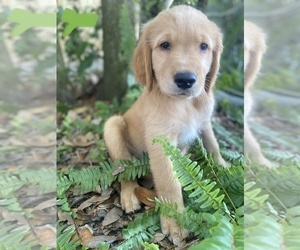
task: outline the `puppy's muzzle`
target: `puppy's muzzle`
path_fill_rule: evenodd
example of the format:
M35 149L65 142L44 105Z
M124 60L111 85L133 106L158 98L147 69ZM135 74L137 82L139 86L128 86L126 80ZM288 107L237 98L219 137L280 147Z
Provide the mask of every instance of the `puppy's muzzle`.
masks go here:
M183 90L188 89L192 87L196 81L196 75L194 73L188 72L179 72L181 73L176 73L174 77L174 81L178 88L183 89Z

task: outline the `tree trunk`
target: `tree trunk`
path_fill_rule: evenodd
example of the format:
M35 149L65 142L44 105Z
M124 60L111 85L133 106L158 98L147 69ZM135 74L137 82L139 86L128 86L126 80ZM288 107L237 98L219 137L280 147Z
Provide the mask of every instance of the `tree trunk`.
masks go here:
M120 101L125 94L127 89L127 76L129 68L129 60L121 60L120 56L122 52L121 43L122 40L120 26L119 24L120 20L120 13L122 5L127 1L125 0L103 0L102 3L103 29L103 39L104 61L104 74L103 81L96 94L96 97L105 100L113 100L111 99L116 98Z
M65 65L61 48L58 37L58 33L57 36L57 47L56 45L57 51L57 100L63 103L74 104L76 100L74 96L74 94L71 90L71 85L69 81L67 70L65 66Z

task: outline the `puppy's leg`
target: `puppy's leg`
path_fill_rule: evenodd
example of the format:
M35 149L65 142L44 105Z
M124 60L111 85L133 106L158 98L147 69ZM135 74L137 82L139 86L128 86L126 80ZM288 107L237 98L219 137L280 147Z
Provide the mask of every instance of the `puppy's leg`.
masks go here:
M212 154L213 158L221 165L224 167L228 167L227 163L225 162L220 153L219 145L218 144L213 131L211 124L211 122L207 122L204 126L202 132L202 137L204 146L208 152Z
M125 131L126 133L126 123L122 116L113 116L105 123L104 128L104 139L109 152L110 157L116 162L118 160L128 160L132 158L130 154L124 136ZM134 189L139 186L138 185L136 180L129 181L121 181L121 203L123 210L128 213L141 208L140 207L139 202L134 193Z
M172 202L177 203L178 207L178 211L182 211L184 208L181 186L174 174L172 164L169 158L164 155L162 147L156 144L154 145L148 145L148 151L150 160L151 168L154 180L156 191L159 198L163 197L164 198ZM171 240L177 245L181 242L183 238L187 237L188 231L182 228L178 225L174 219L165 218L161 215L161 224L162 232L167 235L170 235Z
M251 161L253 161L253 162L266 167L271 168L273 167L273 165L269 160L265 158L261 151L261 148L259 144L256 140L251 131L246 121L244 124L244 146L245 154L250 157Z

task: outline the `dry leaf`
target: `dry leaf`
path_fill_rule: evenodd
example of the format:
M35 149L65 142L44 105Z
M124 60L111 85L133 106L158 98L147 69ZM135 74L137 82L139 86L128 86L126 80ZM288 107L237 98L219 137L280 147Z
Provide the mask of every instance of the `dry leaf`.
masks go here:
M69 110L67 114L67 119L71 122L75 122L76 121L78 117L76 112L72 110Z
M74 145L70 140L65 137L63 137L62 140L63 144L67 146L74 146Z
M72 140L73 145L80 147L87 147L95 143L94 141L89 141L87 138L87 137L80 135L76 137Z
M37 150L31 152L31 153L34 159L38 161L42 161L43 160L47 157L48 153L36 151Z
M123 214L123 210L119 208L115 207L113 209L109 211L107 215L105 217L102 223L102 226L106 226L111 224L115 222L121 218L119 217Z
M89 108L87 106L83 106L81 107L80 107L73 109L74 112L78 114L81 114L87 112Z
M52 198L52 199L47 200L39 204L35 207L32 209L37 210L42 210L46 208L52 207L56 205L56 198Z
M110 196L101 196L95 195L93 196L87 200L82 203L77 209L80 210L82 210L86 208L95 203L101 203L110 198Z
M33 136L27 139L26 142L27 146L40 147L46 147L55 146L56 144L56 137L57 136L53 137L53 133L49 133L51 134L40 136L42 135L39 135Z
M97 248L101 242L113 243L117 238L116 236L107 236L103 235L97 236L93 236L93 231L90 226L86 225L85 226L79 227L78 230L79 235L81 239L82 244L90 248Z
M83 245L87 246L89 241L93 236L93 232L92 228L88 225L85 225L81 227L78 227L78 233L80 238Z
M75 151L78 161L84 161L86 154L86 152L84 152L78 149L77 151L76 149L76 153Z
M165 238L165 234L161 233L155 233L154 237L153 238L153 242L156 243L160 242L161 241Z
M50 225L49 224L39 227L35 227L34 230L40 244L40 245L44 246L48 246L54 248L56 247L56 229Z
M153 190L147 189L143 187L136 187L134 190L134 192L139 201L146 205L150 207L155 207L155 203L154 201L150 201L149 199L154 200L154 199L156 196L155 192Z
M124 171L125 169L125 167L120 167L116 168L113 172L113 175L117 175Z

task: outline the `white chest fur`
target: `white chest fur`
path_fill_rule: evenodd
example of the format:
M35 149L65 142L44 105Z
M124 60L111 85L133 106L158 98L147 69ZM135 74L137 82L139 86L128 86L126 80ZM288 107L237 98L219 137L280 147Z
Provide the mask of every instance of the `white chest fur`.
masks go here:
M192 126L187 124L187 125L183 127L181 132L178 137L178 146L181 150L182 149L186 147L192 143L195 138L196 138L200 131L201 127L200 125L198 126L192 125Z
M204 124L210 120L210 118L213 108L212 106L202 105L202 107L198 109L192 106L189 107L189 112L186 113L185 119L181 120L180 129L179 128L180 132L178 135L177 142L179 148L182 149L190 145L196 138L201 132L201 128L202 129Z

